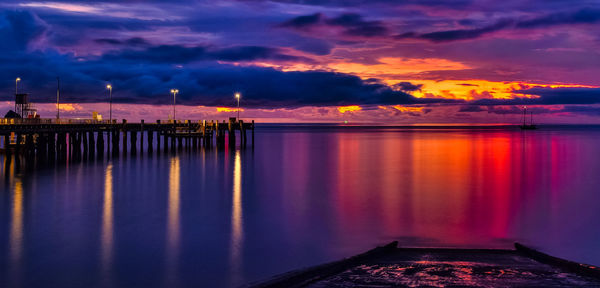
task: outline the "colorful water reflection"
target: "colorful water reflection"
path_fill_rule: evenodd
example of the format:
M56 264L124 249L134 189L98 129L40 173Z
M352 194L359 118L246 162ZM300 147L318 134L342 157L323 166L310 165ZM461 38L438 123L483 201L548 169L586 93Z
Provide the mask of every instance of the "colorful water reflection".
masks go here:
M600 141L600 128L570 129L558 127L525 132L508 128L494 129L429 129L308 127L265 127L257 131L255 148L230 151L205 150L173 156L161 155L64 164L32 168L28 160L2 157L4 181L0 204L7 208L0 213L0 254L4 260L0 274L0 286L142 286L147 287L236 286L290 270L341 258L396 239L404 246L470 247L509 248L514 241L520 241L558 256L593 264L600 264L600 236L593 227L600 214L597 208L600 164L596 151Z

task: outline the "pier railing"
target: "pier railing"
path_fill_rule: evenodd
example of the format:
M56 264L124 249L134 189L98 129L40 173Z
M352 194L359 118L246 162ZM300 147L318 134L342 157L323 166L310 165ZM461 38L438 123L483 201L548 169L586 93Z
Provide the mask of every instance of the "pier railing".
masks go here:
M44 118L0 118L0 125L15 124L110 124L110 120L83 119L78 118L70 119L66 119ZM112 123L116 124L118 120L114 119Z
M121 122L105 120L83 119L54 119L28 118L24 119L6 118L0 118L0 138L1 150L10 153L14 152L46 156L55 154L60 155L100 155L110 152L114 155L118 155L120 151L127 153L128 149L134 154L145 149L150 153L157 147L156 151L160 151L162 147L165 152L186 148L193 149L203 146L209 148L214 144L218 147L225 147L226 139L230 148L237 147L236 134L239 134L239 143L242 147L247 145L247 130L251 132L252 146L254 142L254 121L246 122L240 119L230 118L221 122L213 120L209 121L205 120L194 121L190 120L158 120L153 123L142 120L137 123L129 123L124 118ZM144 146L144 138L148 140Z

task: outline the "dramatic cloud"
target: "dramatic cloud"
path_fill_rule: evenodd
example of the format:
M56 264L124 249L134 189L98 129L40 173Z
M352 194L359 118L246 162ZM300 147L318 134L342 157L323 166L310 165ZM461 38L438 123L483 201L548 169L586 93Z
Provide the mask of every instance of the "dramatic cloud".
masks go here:
M533 99L545 104L551 105L556 104L593 104L600 103L600 88L575 88L565 87L557 88L537 87L526 89L527 90L519 90L513 91L516 93L541 96L539 98Z
M382 21L365 21L361 15L354 13L347 13L331 18L327 17L319 13L309 15L299 16L284 22L279 25L281 27L291 28L301 30L305 30L320 26L338 27L343 28L343 34L350 36L356 36L369 37L382 36L388 34L388 29Z
M561 12L559 13L555 13L544 16L518 22L515 26L518 28L532 28L545 27L557 25L570 24L587 24L600 22L600 9L585 8L574 12L566 13Z
M24 50L28 48L28 45L31 41L36 39L43 35L47 28L45 24L38 18L29 12L23 11L5 11L0 19L0 51L7 51Z
M487 112L488 114L509 115L522 115L524 111L522 107L514 106L485 106L485 108L481 106L471 105L462 106L459 112ZM544 107L528 107L527 114L536 114L557 113L561 113L565 111L562 109L551 109Z
M233 105L232 95L236 91L243 92L243 102L246 107L272 108L277 107L291 108L305 106L379 105L453 103L457 100L417 98L383 84L369 82L352 75L324 71L286 72L270 68L251 66L239 66L223 64L218 61L248 61L263 59L287 61L300 60L306 63L308 59L282 54L281 49L252 46L220 48L198 46L164 45L146 47L142 49L115 50L100 57L81 58L71 54L62 54L55 51L25 51L25 47L42 32L31 34L26 38L12 38L20 27L37 23L36 17L28 17L30 22L17 25L9 21L10 25L0 31L9 44L0 58L3 68L0 72L0 79L14 79L16 74L22 78L21 91L31 93L30 99L35 102L53 102L56 77L61 76L63 101L79 103L106 102L106 83L112 83L114 102L125 103L169 104L171 100L167 92L175 86L181 91L177 102L186 105L225 106ZM191 63L202 60L206 62L201 64L184 68L172 64ZM99 42L119 46L121 41L102 40ZM125 41L147 46L145 41L134 39Z
M465 106L461 106L458 112L479 112L488 111L482 107L483 106L473 105L463 105Z
M398 83L393 85L393 89L394 88L398 90L407 92L418 91L423 87L423 84L415 84L408 82L400 82Z
M592 116L600 116L600 107L580 106L565 106L560 112L572 113L577 114L582 114Z
M548 106L531 106L527 107L527 115L532 114L536 115L545 114L578 114L592 116L600 116L600 107L596 106L567 105L562 107L552 108ZM487 112L487 114L510 115L523 115L524 111L520 106L488 106L466 105L460 108L457 112Z
M577 104L595 104L600 103L600 88L575 88L565 87L559 88L536 87L528 89L512 91L515 93L539 96L533 98L517 97L510 99L483 99L472 101L472 105L554 105Z
M376 36L381 36L387 34L388 30L381 21L367 21L363 20L362 16L357 14L351 13L347 13L334 18L324 20L326 23L332 26L337 26L344 27L346 30L343 32L348 35L357 36L371 37Z
M262 59L267 59L281 61L302 61L306 63L311 63L310 59L303 57L293 56L284 54L280 49L267 47L253 46L245 46L216 49L202 46L188 47L177 45L162 45L158 46L153 46L143 50L127 50L111 52L104 55L104 60L164 63L178 63L176 64L189 63L204 60L233 61L250 61Z
M429 40L433 42L444 42L451 41L468 39L472 39L480 37L485 34L503 29L512 25L512 21L508 20L502 20L492 25L474 29L460 29L443 31L426 33L422 34L418 34L414 32L409 32L405 33L395 36L396 39L415 38Z
M278 26L285 27L286 27L298 29L304 29L309 28L320 23L322 19L322 14L320 13L314 13L316 14L309 15L299 16L282 23Z
M503 19L489 25L478 28L460 29L447 30L425 33L407 32L394 36L397 39L422 39L434 42L444 42L479 38L484 35L494 32L507 29L522 29L537 28L569 24L591 24L600 22L600 9L594 9L586 8L574 12L562 13L555 13L551 14L524 20L514 19ZM461 21L462 24L471 24L471 21Z
M99 44L105 44L119 46L146 46L150 44L144 39L140 37L134 37L124 40L115 39L109 38L105 38L95 39L94 41Z
M475 2L471 0L456 0L452 1L434 0L404 0L400 2L399 1L383 0L267 0L273 2L297 4L328 7L361 7L373 5L387 5L391 4L400 5L416 5L426 7L443 7L462 8ZM254 2L256 1L243 0L239 1L245 1Z
M458 100L417 98L400 91L396 91L382 84L369 84L357 77L345 74L328 72L284 72L269 68L251 67L241 67L225 65L182 70L176 69L168 70L152 65L130 67L116 62L104 62L88 63L84 66L78 63L66 62L61 64L66 76L62 83L65 90L63 100L69 102L102 102L106 101L103 83L111 82L113 86L113 101L121 103L169 104L168 90L172 87L176 87L181 91L177 102L184 105L229 106L234 104L232 96L235 91L242 91L244 106L264 108L314 106L365 105L425 104L438 103L458 103ZM24 81L35 73L41 83L53 83L54 75L42 74L49 66L60 60L55 58L52 62L42 61L37 63L37 68L31 67L24 77ZM26 92L34 90L31 99L37 102L51 102L55 100L52 94L52 86L26 86ZM87 92L83 87L98 87ZM0 77L10 77L0 71ZM110 78L119 75L115 80Z

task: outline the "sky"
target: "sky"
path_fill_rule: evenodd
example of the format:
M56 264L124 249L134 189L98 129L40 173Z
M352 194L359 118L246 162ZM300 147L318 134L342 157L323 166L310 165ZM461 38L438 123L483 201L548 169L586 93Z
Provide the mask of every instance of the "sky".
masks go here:
M403 124L444 123L519 123L523 106L527 106L539 123L600 123L600 0L505 0L501 1L479 0L345 0L318 0L130 1L22 1L4 0L0 4L0 109L3 114L13 107L15 79L20 76L19 92L29 93L42 118L56 117L56 78L61 77L61 117L90 118L94 110L108 118L108 83L113 87L113 116L119 119L154 121L171 117L173 98L169 90L177 88L177 118L196 119L223 119L235 115L235 92L241 93L242 118L266 122L331 122Z

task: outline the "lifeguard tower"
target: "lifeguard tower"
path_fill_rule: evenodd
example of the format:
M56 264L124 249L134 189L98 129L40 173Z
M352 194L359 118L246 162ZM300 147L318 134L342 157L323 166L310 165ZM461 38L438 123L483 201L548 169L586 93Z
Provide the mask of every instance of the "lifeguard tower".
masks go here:
M37 111L33 104L28 101L28 95L30 94L25 93L21 93L19 94L15 94L15 112L21 116L23 118L35 118L37 114Z

